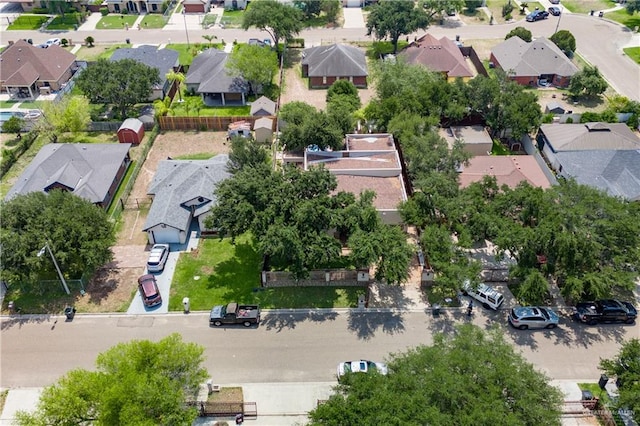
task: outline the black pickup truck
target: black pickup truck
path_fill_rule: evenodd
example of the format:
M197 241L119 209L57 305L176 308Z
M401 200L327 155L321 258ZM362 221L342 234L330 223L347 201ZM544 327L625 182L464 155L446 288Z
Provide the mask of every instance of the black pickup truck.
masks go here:
M633 324L637 317L637 310L631 303L612 299L605 299L596 301L578 303L575 309L574 316L577 320L590 325L594 325L600 322L623 322L629 324Z
M235 301L226 305L222 305L214 306L211 311L209 320L210 326L221 326L224 324L242 324L246 327L259 323L260 319L260 310L258 305L238 305Z

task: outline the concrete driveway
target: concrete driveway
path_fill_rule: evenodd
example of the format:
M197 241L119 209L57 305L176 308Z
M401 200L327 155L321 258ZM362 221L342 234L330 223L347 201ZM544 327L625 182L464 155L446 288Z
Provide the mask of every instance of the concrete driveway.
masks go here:
M344 19L343 28L365 28L365 23L362 10L361 8L346 8L346 6L343 10L343 17Z
M168 313L169 297L171 284L180 252L178 251L172 251L169 255L164 270L159 273L153 273L156 279L158 287L160 291L162 299L162 304L152 308L146 308L143 303L140 293L136 292L134 297L127 311L127 314L135 315L144 314L153 314ZM144 274L149 273L145 267Z

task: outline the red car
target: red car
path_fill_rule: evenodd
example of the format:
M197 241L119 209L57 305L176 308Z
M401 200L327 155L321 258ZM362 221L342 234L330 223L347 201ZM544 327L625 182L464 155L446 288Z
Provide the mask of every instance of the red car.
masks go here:
M150 274L146 274L138 278L138 286L140 294L142 298L143 304L147 307L152 307L160 305L162 301L161 295L157 285L156 280L154 276Z

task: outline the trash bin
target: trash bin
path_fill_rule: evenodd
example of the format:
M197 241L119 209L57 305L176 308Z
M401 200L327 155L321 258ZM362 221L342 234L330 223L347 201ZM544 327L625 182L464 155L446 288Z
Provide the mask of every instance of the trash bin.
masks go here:
M434 317L436 317L440 315L441 311L441 305L439 304L433 304L432 307L432 313Z
M607 375L603 374L602 374L599 379L598 384L600 388L600 389L604 390L609 380L609 378Z
M73 319L76 312L76 308L75 307L67 306L64 311L65 315L68 320L72 320Z
M126 44L130 44L130 39L128 38L126 38Z
M594 16L594 10L591 10L590 12L590 16Z
M235 416L235 421L236 425L242 425L244 420L244 415L241 413L240 413Z
M188 297L184 297L182 302L183 304L184 313L186 314L190 312L190 301Z

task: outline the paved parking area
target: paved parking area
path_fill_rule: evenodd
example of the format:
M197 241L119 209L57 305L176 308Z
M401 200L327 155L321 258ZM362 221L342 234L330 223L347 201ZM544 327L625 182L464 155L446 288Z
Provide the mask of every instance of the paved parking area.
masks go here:
M365 22L362 9L360 8L348 8L344 7L343 10L343 17L344 19L343 28L365 28Z

